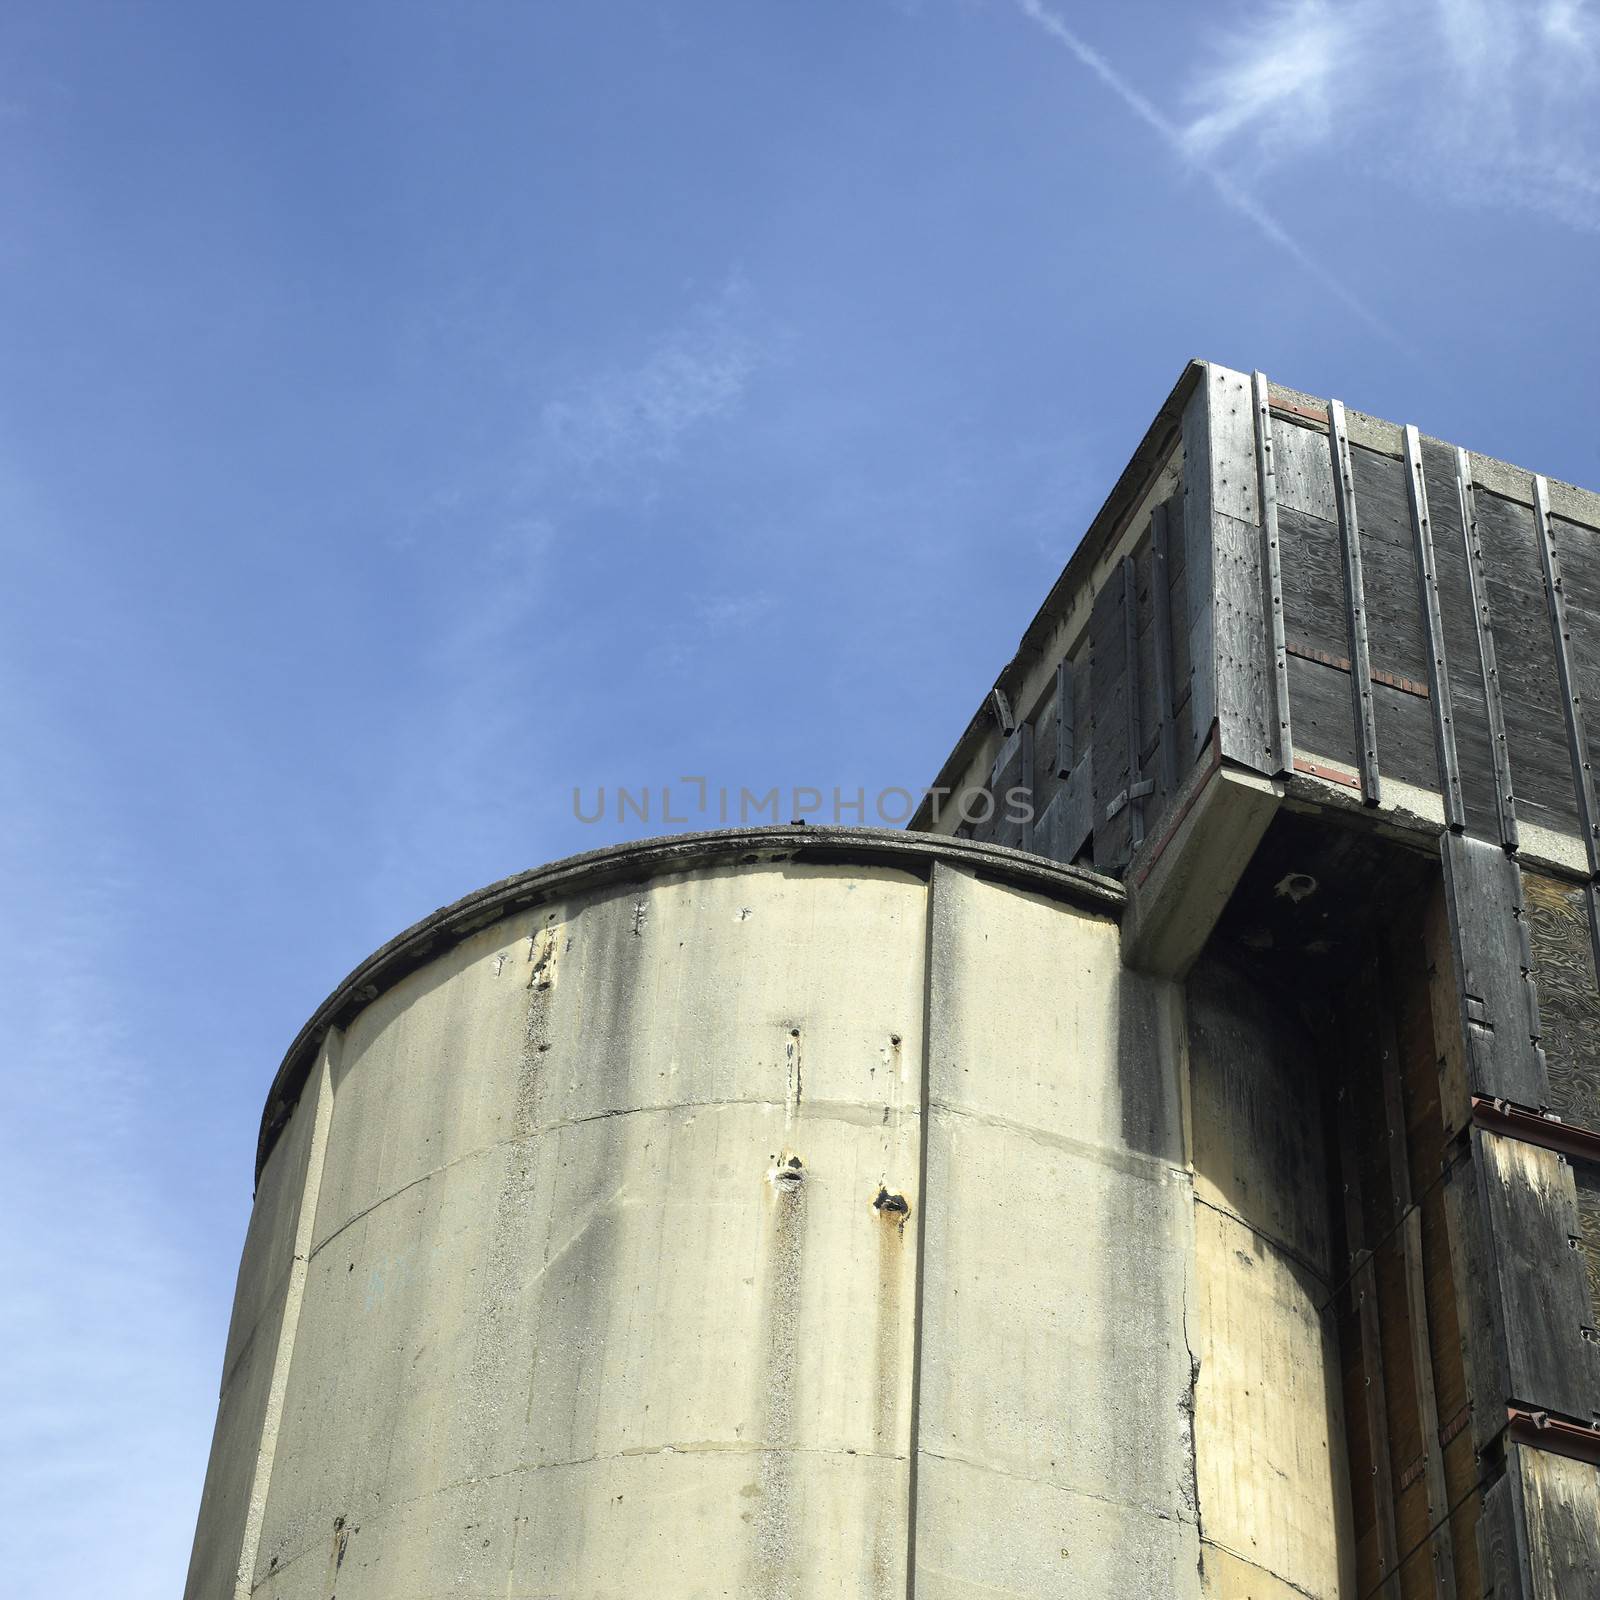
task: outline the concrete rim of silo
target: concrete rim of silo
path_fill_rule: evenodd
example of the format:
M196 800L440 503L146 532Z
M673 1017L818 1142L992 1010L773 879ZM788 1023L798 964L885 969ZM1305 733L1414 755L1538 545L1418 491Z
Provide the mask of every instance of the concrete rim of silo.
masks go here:
M411 972L484 927L573 891L648 880L675 872L724 865L763 865L782 861L895 866L925 875L936 860L959 866L982 877L1113 915L1121 909L1126 894L1117 880L1013 848L951 836L887 828L791 825L684 833L622 843L564 858L490 884L422 918L361 962L320 1005L289 1047L272 1083L262 1115L255 1169L257 1182L279 1134L291 1116L320 1044L332 1027L346 1027L363 1008Z

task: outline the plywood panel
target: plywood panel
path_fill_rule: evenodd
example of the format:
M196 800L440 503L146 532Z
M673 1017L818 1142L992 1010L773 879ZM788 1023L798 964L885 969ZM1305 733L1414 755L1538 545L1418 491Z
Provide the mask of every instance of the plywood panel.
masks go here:
M1534 995L1528 973L1520 873L1516 862L1495 845L1465 836L1447 835L1443 838L1446 891L1471 1093L1508 1099L1537 1109L1546 1103L1548 1094L1543 1061L1534 1045Z
M1491 1298L1500 1327L1504 1361L1504 1398L1532 1409L1548 1409L1586 1421L1600 1408L1600 1353L1582 1334L1591 1313L1587 1278L1570 1242L1580 1234L1571 1166L1555 1153L1520 1141L1474 1130L1473 1151L1478 1173L1482 1223L1490 1237L1490 1277L1475 1288Z
M1342 659L1349 656L1348 622L1345 603L1340 540L1337 525L1287 508L1279 508L1279 527L1283 558L1283 578L1287 642L1293 647L1320 652Z
M1353 773L1357 770L1356 735L1350 673L1325 663L1290 655L1289 670L1293 730L1298 753L1321 763L1332 763Z
M1588 1600L1600 1585L1600 1467L1519 1445L1508 1452L1507 1477L1511 1483L1521 1537L1525 1542L1525 1570L1529 1585L1528 1600Z
M1574 1243L1583 1256L1591 1309L1591 1325L1600 1328L1600 1163L1573 1161L1573 1170L1579 1230Z
M1405 469L1399 460L1353 445L1351 455L1360 525L1369 629L1369 646L1372 668L1426 683L1427 657L1421 613L1421 596L1415 561ZM1385 752L1385 771L1390 758Z
M1327 430L1304 426L1281 417L1274 417L1272 422L1280 517L1285 509L1302 513L1332 523L1336 518L1330 445Z
M1596 985L1586 899L1583 885L1524 870L1523 885L1543 1047L1546 1059L1549 1107L1566 1121L1600 1132L1600 991Z
M1505 709L1512 776L1519 818L1571 834L1579 829L1575 783L1559 694L1549 618L1531 508L1479 489L1477 503Z
M1434 792L1438 791L1435 733L1430 701L1418 693L1375 680L1372 689L1372 701L1383 775Z

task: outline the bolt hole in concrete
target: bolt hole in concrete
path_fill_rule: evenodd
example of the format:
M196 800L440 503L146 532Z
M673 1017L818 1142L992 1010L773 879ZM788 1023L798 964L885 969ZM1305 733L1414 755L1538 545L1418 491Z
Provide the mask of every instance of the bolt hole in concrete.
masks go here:
M902 1194L889 1192L885 1186L881 1186L873 1202L873 1208L883 1214L896 1217L902 1220L909 1212L909 1204Z
M780 1189L796 1189L802 1182L804 1177L802 1159L797 1156L790 1156L786 1162L781 1160L768 1174L769 1180Z

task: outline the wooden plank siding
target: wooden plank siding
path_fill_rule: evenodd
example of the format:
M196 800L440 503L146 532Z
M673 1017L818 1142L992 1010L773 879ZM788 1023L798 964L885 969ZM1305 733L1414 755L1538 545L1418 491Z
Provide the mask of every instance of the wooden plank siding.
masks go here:
M1373 773L1440 795L1447 825L1514 846L1517 819L1595 846L1600 865L1599 811L1585 839L1584 777L1589 745L1583 711L1600 693L1600 533L1552 513L1543 544L1533 503L1540 480L1529 478L1528 504L1474 483L1467 454L1412 429L1396 430L1392 452L1349 438L1343 407L1330 401L1328 428L1302 412L1272 417L1273 465L1291 723L1305 721L1294 742L1307 767L1329 765L1366 772L1368 802L1378 801ZM1342 715L1330 669L1340 672L1351 712ZM1360 666L1364 643L1372 680L1364 699ZM1397 683L1429 690L1409 699ZM1549 582L1547 553L1563 581ZM1352 528L1357 538L1347 551L1340 538ZM1600 943L1600 911L1590 937Z
M1182 533L1182 496L1178 493L1154 508L1149 528L1104 582L1092 608L1089 629L1072 655L1059 661L1046 695L1034 705L1012 707L1015 719L980 787L988 791L993 811L970 825L967 836L1036 852L1070 863L1088 848L1099 871L1120 872L1136 847L1132 827L1135 805L1117 798L1144 781L1152 785L1141 801L1148 826L1187 775L1190 680L1187 553ZM1033 795L1033 826L1007 818L1008 792L1020 786ZM1130 765L1130 743L1137 728L1137 747ZM1165 548L1157 555L1157 531ZM1136 696L1130 708L1129 678Z
M1436 884L1404 903L1351 978L1334 1011L1347 1019L1347 1033L1330 1066L1330 1082L1337 1085L1343 1226L1341 1241L1349 1267L1339 1309L1357 1558L1356 1594L1398 1596L1400 1600L1452 1600L1480 1594L1476 1531L1480 1508L1473 1443L1467 1425L1467 1395L1442 1179L1449 1150L1441 1104L1433 994L1440 975L1429 955L1443 952L1447 984L1449 958L1441 897Z
M1580 831L1578 808L1532 508L1479 488L1477 510L1495 632L1510 765L1518 819L1576 837Z
M1600 1132L1600 992L1597 988L1583 884L1525 870L1522 876L1533 978L1536 989L1546 1070L1546 1105L1531 1108L1552 1111L1564 1121Z
M1498 846L1465 836L1446 835L1443 841L1445 883L1470 1093L1540 1109L1549 1101L1545 1061L1539 1046L1540 1032L1536 991L1527 947L1528 928L1519 868Z
M1510 1519L1518 1549L1521 1594L1531 1600L1586 1600L1600 1589L1600 1467L1516 1444L1508 1450L1503 1484L1509 1496Z

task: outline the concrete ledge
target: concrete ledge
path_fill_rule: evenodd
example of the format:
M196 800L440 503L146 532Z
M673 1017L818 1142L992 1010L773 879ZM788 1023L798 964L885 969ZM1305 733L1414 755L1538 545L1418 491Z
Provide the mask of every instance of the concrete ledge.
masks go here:
M1132 863L1128 875L1129 908L1124 920L1124 958L1128 966L1160 976L1181 979L1200 953L1284 796L1284 784L1222 762L1214 755L1192 775L1174 809L1166 832L1153 836Z
M791 861L818 864L893 866L926 877L934 861L944 861L984 877L1116 917L1126 900L1121 884L1097 874L999 845L898 829L790 826L696 832L625 843L559 860L489 885L423 918L360 963L316 1010L289 1048L271 1086L262 1118L255 1169L257 1182L278 1136L295 1107L320 1043L331 1027L345 1027L366 1005L412 971L471 934L507 916L568 893L703 868Z

